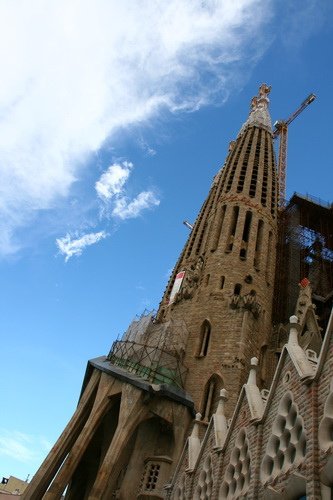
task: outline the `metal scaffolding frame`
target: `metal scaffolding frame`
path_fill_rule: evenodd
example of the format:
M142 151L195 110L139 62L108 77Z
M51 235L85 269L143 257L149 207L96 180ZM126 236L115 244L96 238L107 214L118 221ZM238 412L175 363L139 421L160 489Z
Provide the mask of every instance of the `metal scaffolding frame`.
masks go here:
M299 283L304 277L308 278L312 286L313 294L313 301L316 305L320 324L324 329L328 318L328 312L332 305L333 285L333 206L309 195L304 196L294 193L286 209L279 214L279 232L277 252L277 262L275 286L275 297L273 315L273 324L285 323L294 312L299 292Z
M182 363L188 336L188 331L184 321L170 321L163 323L157 323L155 319L154 312L145 312L133 321L121 339L114 342L107 358L112 364L140 377L152 383L161 384L168 384L183 388L187 372L187 368Z

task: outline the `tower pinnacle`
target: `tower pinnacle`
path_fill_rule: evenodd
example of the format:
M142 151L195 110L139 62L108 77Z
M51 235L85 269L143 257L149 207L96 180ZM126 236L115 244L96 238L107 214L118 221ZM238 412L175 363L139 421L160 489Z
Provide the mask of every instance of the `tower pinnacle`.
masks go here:
M264 83L260 86L258 95L253 97L251 101L250 107L250 113L248 118L241 128L240 131L239 136L242 135L247 127L255 125L265 129L272 133L272 127L271 120L268 108L269 102L268 94L270 93L271 87Z

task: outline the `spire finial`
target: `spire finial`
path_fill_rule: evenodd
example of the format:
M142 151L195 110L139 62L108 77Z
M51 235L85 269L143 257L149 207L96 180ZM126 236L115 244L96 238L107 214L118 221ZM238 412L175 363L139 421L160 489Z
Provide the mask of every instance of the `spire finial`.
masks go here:
M298 322L298 318L295 314L289 318L290 324L289 323L290 329L288 343L290 345L298 345L298 333L300 326Z
M244 132L247 127L252 125L260 127L272 132L271 120L268 109L269 100L268 96L271 90L271 86L269 86L265 83L262 83L259 88L258 95L253 97L251 101L250 108L250 112L249 116L247 120L242 127L239 134L240 135Z
M269 94L271 90L271 86L269 86L265 83L262 83L260 87L259 88L259 98L268 98L268 94Z

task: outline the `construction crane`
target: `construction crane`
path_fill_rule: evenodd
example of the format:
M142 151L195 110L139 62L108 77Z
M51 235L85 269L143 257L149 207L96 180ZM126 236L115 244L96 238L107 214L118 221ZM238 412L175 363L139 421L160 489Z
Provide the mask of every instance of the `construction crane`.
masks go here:
M316 96L312 92L301 104L295 112L291 114L289 118L285 120L279 120L274 123L273 138L280 136L279 151L278 165L279 195L279 208L282 209L285 207L286 201L286 177L287 155L287 147L288 127L293 120L310 104L315 100Z

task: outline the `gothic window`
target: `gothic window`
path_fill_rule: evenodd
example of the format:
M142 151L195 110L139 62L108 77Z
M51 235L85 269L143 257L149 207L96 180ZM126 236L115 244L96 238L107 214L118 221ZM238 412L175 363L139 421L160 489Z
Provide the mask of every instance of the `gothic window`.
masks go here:
M235 445L231 454L229 464L225 472L224 478L219 491L219 499L235 499L240 497L245 498L247 489L249 488L251 474L250 465L250 456L249 445L245 429L241 429L239 432L235 441Z
M304 428L303 420L299 413L298 407L294 400L291 392L287 392L282 398L279 404L278 411L272 427L272 433L268 441L265 454L261 466L261 481L265 483L278 476L281 472L285 473L290 469L293 464L298 465L304 458L306 454L306 438Z
M215 408L217 404L219 392L223 386L221 378L218 375L214 374L208 381L205 387L202 408L201 414L203 415L203 421L209 421L212 415L216 408Z
M241 246L240 253L240 258L245 260L246 259L248 244L250 232L252 216L252 212L247 210L246 214L243 231Z
M208 455L205 460L203 465L199 476L197 486L194 495L194 500L211 500L212 496L213 486L213 472L211 455Z
M210 321L205 320L202 325L200 335L200 342L198 356L201 357L205 357L207 354L210 340L211 330L211 326L209 322Z

